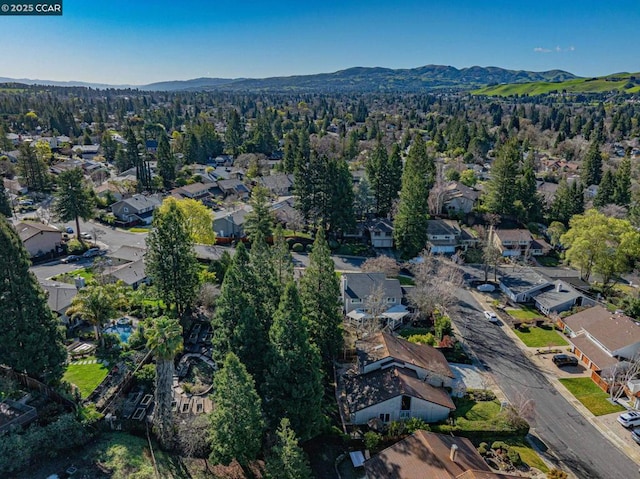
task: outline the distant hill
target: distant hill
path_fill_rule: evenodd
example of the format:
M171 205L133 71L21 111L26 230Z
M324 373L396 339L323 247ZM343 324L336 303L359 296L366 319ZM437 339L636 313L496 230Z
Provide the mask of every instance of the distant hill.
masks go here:
M491 84L534 82L560 82L577 78L574 74L559 70L537 72L509 70L496 67L472 67L459 69L449 66L428 65L411 69L392 69L377 67L356 67L331 73L327 73L258 79L237 78L233 79L211 78L200 78L183 81L168 81L142 85L112 85L70 81L66 82L42 80L0 78L0 82L17 82L30 85L83 86L94 88L135 88L146 91L212 90L237 91L312 91L321 92L420 91L449 88L467 90Z
M613 91L629 93L636 93L640 92L640 73L627 73L625 72L601 77L583 78L576 78L561 82L555 83L540 81L525 83L514 83L483 87L472 92L472 94L493 96L528 95L532 96L554 92L581 93L601 93Z

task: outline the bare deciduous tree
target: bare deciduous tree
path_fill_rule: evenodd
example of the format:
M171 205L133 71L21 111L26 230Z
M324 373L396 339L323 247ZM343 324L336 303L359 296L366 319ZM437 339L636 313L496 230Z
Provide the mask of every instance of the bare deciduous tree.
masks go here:
M457 301L455 289L463 285L463 273L452 261L444 257L435 256L424 252L421 256L421 262L412 266L416 284L409 293L409 299L423 315L430 316L436 308L445 313L449 307Z
M186 415L178 422L177 433L177 440L182 454L187 457L192 457L207 458L209 452L208 437L208 431L210 424L206 415L203 414L199 415Z
M361 268L363 272L373 273L376 272L382 272L388 277L397 277L400 271L400 266L396 260L387 256L380 256L368 259L362 264Z
M435 183L431 189L429 193L428 201L429 209L429 213L432 215L441 215L447 191L445 182L442 173L442 168L438 168L438 170Z
M616 401L622 397L625 392L625 387L630 380L635 379L640 375L640 354L637 354L629 360L618 362L613 366L604 370L601 377L609 384L609 393L611 401Z

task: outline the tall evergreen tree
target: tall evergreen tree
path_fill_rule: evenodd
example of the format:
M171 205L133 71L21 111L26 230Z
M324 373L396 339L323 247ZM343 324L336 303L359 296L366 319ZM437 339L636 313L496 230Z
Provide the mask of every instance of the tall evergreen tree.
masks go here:
M63 339L58 327L58 320L47 305L47 299L36 278L29 270L30 265L29 256L18 235L5 219L0 216L0 303L0 363L48 383L55 383L60 380L65 369L66 351L62 343Z
M518 184L517 180L518 170L521 159L521 154L519 150L518 142L516 138L512 138L502 145L496 154L496 158L493 163L491 169L491 178L487 184L487 192L485 200L485 205L488 211L503 216L512 216L515 210L514 202L518 199Z
M265 479L311 479L312 475L306 455L299 445L295 432L291 429L290 422L287 418L283 418L276 433L276 443L272 449L270 455L267 457L265 465Z
M174 369L174 360L176 356L183 348L182 328L177 320L163 316L153 320L152 326L148 332L147 347L154 353L156 364L154 422L155 430L161 445L165 448L170 448L173 444L174 437L173 414L171 410Z
M217 300L215 313L211 321L213 333L212 341L213 347L213 358L221 365L227 354L231 352L237 355L253 377L262 379L264 371L264 363L267 345L267 333L258 318L255 307L255 296L257 289L257 282L249 262L249 257L243 243L239 243L238 247L222 283L221 293Z
M0 181L0 214L1 214L7 217L11 217L13 213L12 207L9 201L3 181Z
M215 406L209 417L211 424L209 438L211 449L210 460L216 464L229 465L235 458L243 468L257 458L261 449L264 424L262 417L261 400L256 391L254 380L235 354L229 353L226 357L222 368L215 373L213 391L211 398Z
M19 148L17 168L23 179L25 184L29 189L37 191L43 191L48 189L50 185L50 176L45 161L37 156L35 148L30 146L28 142L23 142Z
M599 185L603 176L602 167L603 161L598 141L593 141L582 163L582 183L587 187L593 185Z
M235 109L231 109L227 121L227 126L225 134L225 148L235 157L239 154L241 146L243 142L244 132L244 127L238 113Z
M597 194L594 198L593 203L594 207L599 208L609 204L613 203L616 191L616 187L615 180L614 176L611 170L607 170L604 174L598 188Z
M114 140L112 134L107 130L102 136L100 146L102 148L103 154L107 162L111 163L115 162L118 143Z
M429 209L428 199L430 190L433 185L435 172L435 165L433 159L427 154L426 147L421 135L417 135L409 153L402 176L402 186L398 208L394 223L394 234L397 247L405 257L413 257L419 254L426 246L428 213Z
M584 198L582 185L578 181L574 181L570 186L564 178L560 182L549 211L549 221L558 221L568 226L570 218L577 214L581 214L584 210Z
M81 240L79 218L86 220L90 219L93 215L95 202L91 193L91 189L87 186L81 168L75 168L60 173L58 177L58 189L55 195L55 200L53 204L53 209L56 216L62 221L75 221L77 238Z
M293 280L293 259L285 239L282 227L279 223L276 227L274 234L274 240L271 258L276 279L282 292L287 283Z
M177 315L180 319L192 304L195 297L199 280L198 276L199 268L195 254L192 236L184 217L176 202L169 202L166 212L156 211L152 230L147 237L146 272L153 281L165 303L174 307Z
M245 231L251 241L258 231L262 234L263 238L267 238L271 237L274 224L274 216L271 208L269 190L264 187L257 185L251 192L250 204L253 210L246 214Z
M177 163L174 155L171 150L167 135L163 132L160 136L158 143L157 156L158 174L162 177L164 188L169 188L173 183L176 177L176 169Z
M317 347L310 342L306 318L303 317L302 308L295 283L291 282L286 286L273 320L273 324L269 332L270 346L267 371L265 377L265 399L268 406L267 413L273 426L283 417L289 417L292 428L303 440L310 439L318 433L321 417L321 406L323 390L320 366L320 357Z
M366 174L374 196L376 214L379 216L385 216L382 212L384 208L383 203L387 192L388 186L385 180L386 174L386 170L389 164L387 150L379 139L377 145L371 153L365 165Z
M280 295L282 291L277 278L272 257L272 251L269 247L261 231L258 230L254 236L249 254L250 267L253 273L255 280L255 287L251 294L252 299L255 311L265 333L265 343L266 341L268 332L271 326L273 315L278 307Z
M615 174L615 190L613 198L613 203L623 206L629 206L631 199L631 163L629 157L625 157L620 164Z
M525 215L520 219L524 222L538 221L542 218L543 210L543 205L542 200L537 190L537 184L533 162L533 154L531 151L524 163L521 176L518 180L518 191L517 195Z
M340 292L338 281L335 275L335 265L330 255L330 250L326 241L324 232L321 228L316 234L312 250L309 256L309 263L300 282L301 297L303 308L303 313L309 322L311 339L319 348L326 370L330 371L334 360L340 352L343 344L341 307L339 302Z

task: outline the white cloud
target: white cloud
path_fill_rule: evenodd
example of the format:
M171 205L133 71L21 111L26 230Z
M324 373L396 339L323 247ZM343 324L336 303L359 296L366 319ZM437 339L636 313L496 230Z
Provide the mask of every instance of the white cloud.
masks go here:
M575 51L575 47L574 46L570 46L565 48L560 46L561 45L557 45L556 47L552 49L543 47L536 47L532 50L537 53L554 53L571 52Z

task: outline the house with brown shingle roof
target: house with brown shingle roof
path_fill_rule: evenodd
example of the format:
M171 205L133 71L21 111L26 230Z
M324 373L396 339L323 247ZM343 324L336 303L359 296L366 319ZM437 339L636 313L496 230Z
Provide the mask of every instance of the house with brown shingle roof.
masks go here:
M473 445L469 439L439 434L419 430L410 436L385 449L364 463L366 479L516 479L518 476L492 471Z
M599 305L597 305L557 321L560 326L568 336L574 353L592 372L591 377L604 391L608 390L608 384L602 378L602 371L607 369L616 367L621 361L634 359L640 352L640 325L631 318L622 313L613 313Z
M379 332L356 342L356 347L358 362L358 370L362 375L385 367L396 366L415 371L419 379L424 380L437 387L451 387L455 376L443 354L438 350L431 346L413 343L385 332Z

